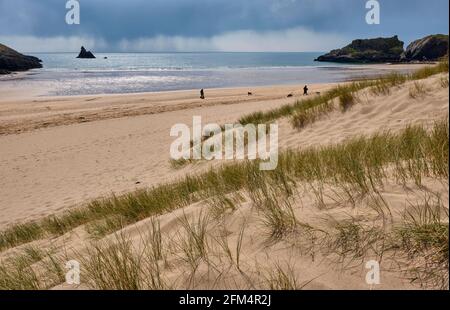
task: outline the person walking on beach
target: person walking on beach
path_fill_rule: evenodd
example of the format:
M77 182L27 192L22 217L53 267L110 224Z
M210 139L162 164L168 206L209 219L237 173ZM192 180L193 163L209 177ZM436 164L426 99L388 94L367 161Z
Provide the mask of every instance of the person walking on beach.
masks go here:
M205 89L201 89L200 92L200 97L201 99L205 99L204 90Z
M303 87L304 92L303 95L305 96L306 95L307 97L308 93L308 89L309 90L307 85L305 85L304 89Z

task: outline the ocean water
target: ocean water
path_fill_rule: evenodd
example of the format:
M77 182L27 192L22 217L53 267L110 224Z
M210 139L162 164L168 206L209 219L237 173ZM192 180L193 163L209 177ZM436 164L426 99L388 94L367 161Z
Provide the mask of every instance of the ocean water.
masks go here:
M100 53L96 54L97 59L77 59L75 53L38 53L33 55L43 60L44 68L35 70L23 81L48 90L47 95L77 95L127 93L232 87L244 87L290 84L307 84L343 81L371 74L357 66L314 62L314 59L323 53ZM380 73L373 70L374 75Z

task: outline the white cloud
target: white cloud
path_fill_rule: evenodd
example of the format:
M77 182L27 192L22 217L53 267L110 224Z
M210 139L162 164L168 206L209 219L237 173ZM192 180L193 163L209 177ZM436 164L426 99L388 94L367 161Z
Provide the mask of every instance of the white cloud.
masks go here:
M293 28L288 30L260 32L249 30L230 32L207 38L179 37L174 37L160 36L152 38L142 38L134 40L122 40L119 44L119 50L124 51L220 51L251 52L271 51L278 52L292 52L325 51L336 48L348 43L349 38L338 34L328 34L320 33L301 28Z
M23 52L55 52L78 51L81 45L91 50L131 52L162 51L209 51L254 52L270 51L275 52L294 52L327 51L345 45L351 39L339 34L315 32L304 28L299 27L285 30L260 32L251 30L236 31L225 33L211 37L158 36L150 38L142 38L130 40L124 39L117 43L108 43L104 40L90 37L58 37L42 38L26 36L20 36L0 37L1 42Z
M74 36L66 37L62 36L54 37L45 37L23 36L0 36L0 42L8 46L21 52L59 52L78 51L83 44L88 49L104 49L108 47L105 41L101 39L95 39L91 37L80 37Z
M329 34L319 33L302 28L287 29L289 30L263 32L245 31L234 32L215 37L211 40L218 50L233 51L288 51L292 52L299 51L303 52L314 51L323 51L332 49L340 46L348 41L348 38L337 34Z
M118 44L117 48L122 52L131 51L141 52L152 51L209 51L216 50L212 45L211 39L205 38L196 38L176 36L174 37L160 36L152 38L143 38L132 40L121 40Z

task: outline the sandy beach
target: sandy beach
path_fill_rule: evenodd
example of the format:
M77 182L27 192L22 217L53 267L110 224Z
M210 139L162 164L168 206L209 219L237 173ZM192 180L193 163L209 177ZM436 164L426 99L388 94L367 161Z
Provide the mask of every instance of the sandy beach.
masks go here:
M186 173L170 168L170 145L174 140L169 136L172 125L179 123L191 124L193 115L201 115L205 122L222 124L235 122L242 116L255 111L262 111L293 102L301 97L302 85L253 88L253 96L247 96L247 88L207 90L207 100L199 100L197 91L187 91L123 95L13 99L3 97L0 101L1 155L0 169L2 177L0 200L1 210L1 227L16 220L27 220L52 214L86 201L113 193L118 194L141 187L146 187L169 181ZM329 89L332 85L311 85L311 91L320 92ZM296 97L286 98L288 93L293 93ZM17 135L17 130L26 132Z
M36 96L34 92L27 93L20 89L12 89L0 98L0 172L3 177L0 186L0 228L19 220L31 220L73 207L90 200L114 193L119 194L143 187L148 187L173 180L187 172L175 170L170 166L170 145L173 141L169 134L172 126L178 123L191 125L193 115L200 115L205 123L235 123L240 117L256 111L264 111L304 99L302 92L303 85L279 86L206 90L206 100L199 99L198 90L134 94L57 97ZM358 121L348 113L346 122L335 122L336 128L327 126L326 131L310 129L311 135L299 139L295 133L290 131L288 122L281 122L281 129L288 132L280 134L282 146L295 145L305 146L343 140L351 133L373 132L384 125L383 119L399 127L416 118L405 108L398 120L392 121L393 115L384 115L388 110L371 111L367 108L366 117ZM330 84L309 85L312 96L322 93L336 85ZM405 70L408 65L371 65L379 70ZM376 127L363 126L368 121L372 121ZM424 65L410 65L411 71ZM252 92L252 96L247 95L248 90ZM197 168L188 172L195 173ZM287 94L294 94L290 99Z
M15 90L0 99L0 229L5 229L15 223L23 223L83 207L90 200L129 193L139 189L146 189L208 171L212 167L219 167L221 163L203 161L178 168L171 166L169 148L174 139L169 135L171 126L178 123L191 124L193 115L200 115L205 123L235 123L243 116L259 111L265 111L314 98L337 86L336 84L309 85L310 96L302 96L302 85L206 90L206 100L199 99L197 90L153 93L59 97L29 96ZM260 212L254 207L247 193L238 194L239 208L217 223L203 217L211 207L211 202L203 201L157 216L165 242L178 244L187 236L184 221L204 221L212 240L222 240L222 233L230 237L230 248L242 246L243 266L236 270L229 267L230 274L223 278L209 268L223 264L221 254L197 266L193 272L181 262L178 245L168 245L168 254L179 253L166 261L165 280L178 286L200 289L223 288L238 288L251 289L254 284L271 274L269 269L261 274L258 270L286 264L308 289L368 289L367 284L361 280L366 272L360 265L341 267L330 264L330 258L322 253L300 254L303 250L294 237L268 245ZM311 149L343 143L353 138L388 132L394 134L414 124L431 128L436 121L448 119L448 90L441 83L449 74L438 74L419 81L425 93L417 98L411 98L417 82L409 81L394 87L384 94L376 94L369 89L359 90L355 104L348 112L334 109L301 130L293 127L290 117L282 117L276 120L279 126L279 144L281 151ZM334 225L323 219L343 220L358 219L365 223L375 222L379 217L368 197L356 203L338 202L334 186L325 188L324 207L319 207L314 189L311 185L299 183L296 187L292 205L296 218L314 227L328 229ZM420 187L408 180L403 186L392 179L387 179L378 193L389 207L393 221L398 221L409 204L420 203L429 192L439 195L444 208L448 209L448 190L443 181L425 177ZM86 243L91 239L88 226L79 227L55 238L42 238L27 245L62 253L86 253ZM408 279L399 277L388 256L380 289L418 289ZM150 217L120 230L136 248L145 247L142 235L151 227L154 219ZM16 255L25 246L20 246L2 253L3 258ZM104 237L101 242L117 242L115 233ZM239 232L245 223L245 235L240 242ZM73 289L63 283L54 289ZM219 251L223 244L217 249L212 244L208 251ZM91 288L83 284L77 288Z

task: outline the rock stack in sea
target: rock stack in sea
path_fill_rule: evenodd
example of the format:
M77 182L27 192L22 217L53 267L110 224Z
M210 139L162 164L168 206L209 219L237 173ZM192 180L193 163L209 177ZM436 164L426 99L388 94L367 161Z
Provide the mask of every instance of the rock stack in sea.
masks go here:
M94 59L96 58L92 52L91 51L87 51L84 47L83 45L81 48L81 50L77 58L84 59Z

